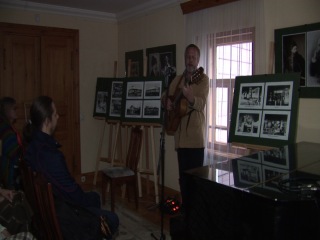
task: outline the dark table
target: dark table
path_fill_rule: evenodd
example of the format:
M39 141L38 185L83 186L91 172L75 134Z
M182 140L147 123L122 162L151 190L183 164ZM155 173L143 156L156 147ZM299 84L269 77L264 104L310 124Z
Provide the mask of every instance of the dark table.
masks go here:
M189 186L188 190L193 194L186 208L186 228L187 236L191 239L241 239L245 240L250 239L282 239L286 240L297 239L320 239L320 210L318 201L320 201L320 150L320 144L307 142L302 142L259 152L251 155L235 159L225 159L217 161L210 165L195 169L186 172Z

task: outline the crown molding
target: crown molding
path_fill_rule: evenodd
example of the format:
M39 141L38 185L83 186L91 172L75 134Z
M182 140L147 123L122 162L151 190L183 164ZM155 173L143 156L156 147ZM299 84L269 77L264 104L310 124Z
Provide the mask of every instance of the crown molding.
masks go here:
M146 3L116 14L97 11L87 10L75 8L60 6L38 3L21 0L0 0L0 7L10 8L22 10L28 10L45 12L64 15L90 18L105 21L115 21L113 22L121 21L137 16L142 15L151 11L162 8L167 7L174 4L176 5L180 4L180 0L171 0L164 2L161 0L152 0Z
M0 0L0 6L3 7L12 8L22 10L28 10L45 12L63 15L82 17L92 18L100 20L117 21L116 16L117 15L108 13L96 11L87 10L75 8L59 6L54 5L44 4L26 1L16 0Z
M201 10L208 8L209 8L236 1L240 1L238 0L191 0L180 4L183 14L186 14Z
M153 11L167 7L171 6L180 5L181 0L169 0L165 1L161 0L152 0L148 2L135 7L125 11L121 12L117 14L117 20L119 21L123 21L132 17L140 16Z

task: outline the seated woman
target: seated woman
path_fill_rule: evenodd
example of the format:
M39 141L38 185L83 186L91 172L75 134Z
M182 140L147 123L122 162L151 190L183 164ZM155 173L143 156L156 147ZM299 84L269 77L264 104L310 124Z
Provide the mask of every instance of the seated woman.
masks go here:
M21 189L19 174L19 160L22 154L22 145L20 136L14 128L13 125L17 117L16 110L16 102L14 98L8 97L3 97L0 101L0 138L2 142L2 153L0 153L0 182L3 187L9 189L14 189L18 190Z
M117 232L119 224L118 216L114 213L106 210L102 210L100 204L100 196L95 192L84 192L71 175L67 167L64 155L59 149L60 146L52 135L55 130L59 116L57 112L56 107L52 99L47 96L39 96L33 103L30 109L30 118L31 122L26 127L24 133L25 139L28 144L24 158L27 164L36 172L41 172L53 186L53 192L56 199L64 199L86 208L96 215L106 217L108 223L112 234Z

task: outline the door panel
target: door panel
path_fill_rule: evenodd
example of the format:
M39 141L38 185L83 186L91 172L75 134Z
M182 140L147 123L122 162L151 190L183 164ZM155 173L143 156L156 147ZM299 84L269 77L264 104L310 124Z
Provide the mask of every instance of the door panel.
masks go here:
M29 103L36 97L40 95L47 95L53 98L60 116L55 136L62 146L62 150L65 155L69 170L72 175L76 175L81 173L80 144L79 105L79 66L78 58L79 34L77 30L55 28L13 24L0 23L0 46L3 53L3 57L0 61L0 96L12 96L17 100L18 106L18 120L15 127L21 132L25 123L25 103Z
M4 54L3 58L3 62L0 92L0 96L10 96L15 98L17 102L17 112L18 118L15 125L18 131L22 131L25 124L24 101L32 99L40 93L40 85L41 87L40 78L40 38L35 36L26 36L14 34L5 34L4 39L4 46L3 50Z

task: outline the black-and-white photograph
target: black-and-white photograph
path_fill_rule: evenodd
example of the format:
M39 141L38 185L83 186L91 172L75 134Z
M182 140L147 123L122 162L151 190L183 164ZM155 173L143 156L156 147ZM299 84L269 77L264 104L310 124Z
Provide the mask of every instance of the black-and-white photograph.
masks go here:
M123 81L113 81L111 87L111 95L109 111L109 117L121 117L122 104L123 86Z
M262 128L261 137L273 139L288 140L289 131L290 123L290 111L265 111L263 112L262 121Z
M143 118L160 118L161 105L161 101L159 100L144 100L143 107Z
M320 85L320 30L316 30L318 31L314 31L308 32L307 37L307 47L308 45L307 54L307 86L312 87L319 87Z
M265 90L264 110L265 109L280 109L289 110L291 109L292 99L293 84L292 80L287 82L270 82L266 83Z
M123 82L121 81L113 81L112 84L111 94L111 98L122 98L123 90Z
M262 109L264 96L264 83L244 83L240 85L239 101L238 104L239 104L238 108L243 108L258 109Z
M252 185L253 184L257 184L261 182L262 178L262 169L261 164L258 164L250 162L237 160L238 167L237 165L238 171L239 181L243 183Z
M261 152L262 158L262 164L280 168L287 169L289 168L289 155L288 146L285 146L277 148L268 150Z
M126 102L125 113L125 117L128 118L141 118L142 116L142 101L140 100L127 100Z
M161 95L162 87L162 82L160 81L147 81L145 82L144 91L144 99L160 99Z
M161 69L161 73L160 76L162 76L166 78L168 78L172 77L176 75L176 68L174 63L173 62L173 58L174 60L173 54L176 54L172 52L165 52L160 54Z
M262 157L261 156L261 152L258 152L247 156L243 156L239 158L246 161L248 161L256 163L261 163L262 161L261 162Z
M173 45L161 46L160 47L148 48L146 50L148 61L148 76L151 77L164 77L164 88L168 87L171 81L176 75L176 46L174 43Z
M261 116L261 111L255 110L239 110L238 112L237 119L235 135L250 136L255 137L259 137L260 130Z
M144 83L142 82L127 82L127 89L126 98L129 99L142 99L143 97L143 87Z
M110 109L109 116L116 117L120 117L121 115L122 103L122 99L112 98L110 102Z
M160 54L158 53L153 53L149 55L148 68L149 69L148 76L153 77L160 77L161 75L161 69Z
M264 188L275 191L280 192L279 187L279 180L282 180L288 178L289 174L289 170L282 169L268 166L263 165L262 167L263 179L264 184L263 185Z
M298 33L296 34L295 34L283 36L283 46L282 50L283 68L283 73L299 73L300 75L300 86L306 86L306 34L304 33Z
M100 91L97 92L96 105L96 113L102 113L106 114L107 110L107 104L108 92Z

